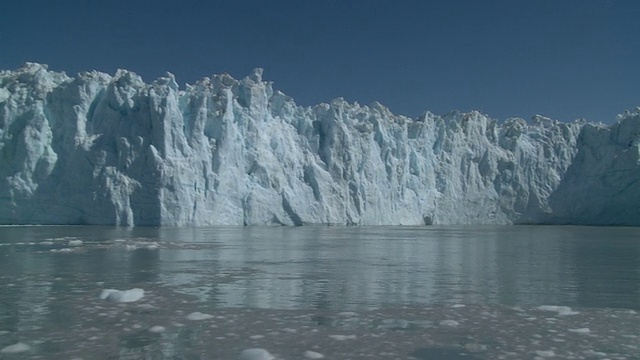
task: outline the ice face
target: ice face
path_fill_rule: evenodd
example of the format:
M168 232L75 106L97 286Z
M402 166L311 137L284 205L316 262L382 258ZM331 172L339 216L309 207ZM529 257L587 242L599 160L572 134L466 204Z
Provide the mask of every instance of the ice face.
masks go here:
M563 123L536 115L530 122L515 118L500 123L478 112L453 112L440 117L427 112L416 120L393 114L378 102L366 107L339 99L310 108L301 107L262 79L261 69L239 81L227 75L213 75L181 90L170 73L146 85L135 73L119 69L114 76L96 72L84 72L73 78L48 70L46 66L31 63L15 71L0 71L0 224L232 225L375 224L379 225L556 223L640 225L636 204L640 198L640 110L625 113L611 126L581 122Z

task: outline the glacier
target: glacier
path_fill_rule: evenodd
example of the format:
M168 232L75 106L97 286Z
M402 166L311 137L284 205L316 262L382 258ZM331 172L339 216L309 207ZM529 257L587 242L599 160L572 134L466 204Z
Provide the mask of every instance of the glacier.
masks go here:
M531 121L515 118L500 122L479 112L453 112L440 116L427 112L415 119L394 114L378 102L365 106L339 99L312 107L303 107L262 79L261 68L240 81L225 74L206 77L181 90L170 72L148 84L132 71L118 70L113 76L95 71L83 72L74 77L48 70L48 66L29 62L20 69L0 71L0 224L92 224L134 226L296 225L316 224L361 225L501 224L551 224L640 225L640 108L623 113L612 126L581 121L566 123L536 115Z

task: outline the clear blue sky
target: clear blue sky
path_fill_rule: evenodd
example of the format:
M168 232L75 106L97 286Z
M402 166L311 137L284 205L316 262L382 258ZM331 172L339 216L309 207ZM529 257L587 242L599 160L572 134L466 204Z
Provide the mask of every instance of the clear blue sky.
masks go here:
M583 118L593 121L611 122L617 113L640 105L640 1L544 0L467 1L453 0L294 0L226 1L106 0L3 0L0 6L0 69L15 69L27 61L46 63L52 69L74 74L79 71L95 69L113 74L117 68L127 68L140 74L148 82L168 71L173 72L181 86L211 74L227 72L237 78L246 77L254 67L264 67L265 79L303 105L311 105L340 97L366 104L376 100L388 106L395 113L416 116L428 109L438 115L453 110L479 110L499 120L514 116L529 118L537 113L566 121Z

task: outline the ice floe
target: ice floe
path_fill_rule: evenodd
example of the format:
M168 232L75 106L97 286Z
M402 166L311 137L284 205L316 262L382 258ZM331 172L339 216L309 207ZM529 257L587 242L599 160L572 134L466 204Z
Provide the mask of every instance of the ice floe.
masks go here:
M153 327L149 328L149 332L156 333L161 333L166 331L166 329L165 327L156 325L157 326L151 326Z
M568 329L569 332L584 334L588 334L592 331L588 328L578 328L576 329Z
M272 360L276 358L266 350L264 349L258 348L254 348L252 349L247 349L242 351L239 357L239 360Z
M562 306L542 305L544 306L539 306L538 309L544 311L556 312L557 314L562 316L575 315L579 314L579 312L573 311L570 307L566 306Z
M348 340L356 339L356 335L329 335L329 337L335 340L341 341Z
M144 290L139 288L135 288L127 290L103 289L99 299L108 300L106 301L125 303L138 301L144 297Z
M551 350L538 350L534 352L537 356L545 358L554 357L556 356L555 352Z
M193 312L186 316L187 321L188 320L195 321L205 320L213 318L214 316L212 315L199 312Z
M305 351L304 356L305 358L310 359L320 359L324 358L324 355L320 353L313 351Z
M439 323L439 324L443 326L452 326L450 327L458 326L459 324L459 322L454 320L444 320Z
M0 353L7 354L13 354L25 352L30 350L31 348L30 346L24 343L20 342L17 343L6 347L0 350Z

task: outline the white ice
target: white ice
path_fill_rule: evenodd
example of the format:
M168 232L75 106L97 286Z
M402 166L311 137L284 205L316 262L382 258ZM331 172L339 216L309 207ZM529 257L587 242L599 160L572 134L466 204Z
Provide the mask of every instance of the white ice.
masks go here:
M536 355L540 357L546 358L555 357L555 352L551 350L537 350L539 351L535 351Z
M459 325L459 322L454 320L444 320L439 323L439 324L443 326L449 326L454 327Z
M478 111L450 113L440 116L427 112L416 118L396 115L378 102L365 106L339 99L312 107L302 107L263 79L259 68L241 81L225 74L206 77L181 90L170 72L148 84L132 71L119 70L113 75L92 71L71 77L30 62L16 71L0 71L0 150L16 155L3 160L0 172L0 224L235 225L268 225L337 224L382 225L555 223L640 225L640 217L628 207L640 201L640 109L625 113L611 126L581 121L566 123L535 115L529 122L517 117L500 122Z
M186 316L186 319L189 320L194 321L207 320L213 318L214 316L212 315L199 312L193 312Z
M239 360L272 360L276 358L266 350L264 349L258 348L254 348L252 349L247 349L242 351L239 357Z
M320 359L324 358L324 355L320 353L313 351L305 351L304 356L305 358L310 359Z
M7 354L13 354L25 352L30 350L31 348L30 346L24 343L18 342L18 343L5 347L0 350L0 353Z
M151 326L153 327L149 328L149 332L156 333L161 333L166 331L166 328L162 326L157 325L155 326Z
M329 335L329 337L335 340L341 341L348 340L356 339L356 335Z
M588 334L592 331L588 328L577 328L575 329L568 329L569 332L584 334Z
M138 301L144 297L144 290L139 288L135 288L133 289L125 290L105 289L101 291L100 299L115 302L125 303Z
M570 307L566 306L560 306L544 305L538 307L539 310L546 311L555 312L559 315L564 316L575 315L579 314L579 312L573 311Z

